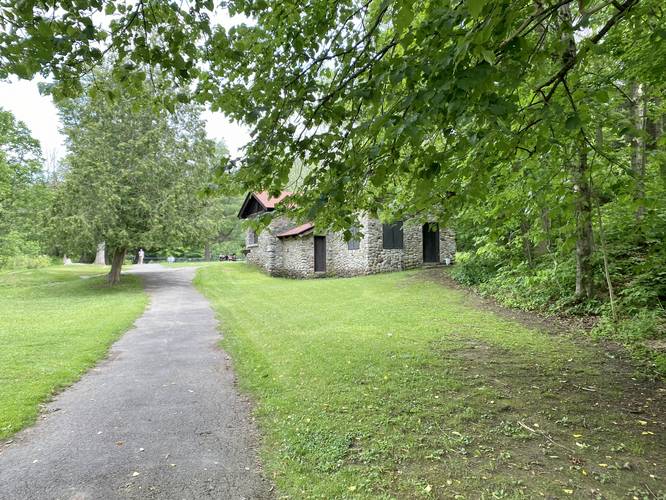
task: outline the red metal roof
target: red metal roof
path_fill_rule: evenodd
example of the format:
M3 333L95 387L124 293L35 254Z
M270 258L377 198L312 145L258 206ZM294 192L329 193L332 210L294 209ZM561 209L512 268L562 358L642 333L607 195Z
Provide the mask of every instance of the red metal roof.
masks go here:
M253 193L257 200L267 209L272 209L281 201L293 193L286 191L281 192L278 197L272 197L265 191L257 193Z
M293 228L283 232L277 235L278 238L301 235L313 229L315 224L309 222Z

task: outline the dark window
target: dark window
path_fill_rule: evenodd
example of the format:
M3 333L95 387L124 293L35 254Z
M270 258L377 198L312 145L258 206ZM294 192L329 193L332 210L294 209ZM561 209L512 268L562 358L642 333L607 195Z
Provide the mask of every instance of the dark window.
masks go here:
M390 224L383 224L383 249L403 249L403 224L402 221Z
M326 272L326 236L314 236L314 272Z
M248 245L253 245L257 244L258 238L256 231L252 230L249 231L248 240Z
M352 236L350 240L348 242L348 250L356 250L360 249L360 240L359 229L356 227L351 227L350 230Z

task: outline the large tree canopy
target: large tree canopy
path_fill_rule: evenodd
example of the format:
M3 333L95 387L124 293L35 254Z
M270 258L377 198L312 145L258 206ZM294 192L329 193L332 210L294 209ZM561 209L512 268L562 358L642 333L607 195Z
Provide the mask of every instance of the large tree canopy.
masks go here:
M459 201L482 194L497 163L551 154L566 142L590 143L589 126L600 119L594 109L607 101L621 75L661 87L666 50L662 3L658 0L641 0L578 2L563 0L550 2L469 0L452 2L367 0L361 1L264 2L230 1L222 4L230 14L244 14L253 22L226 30L210 21L215 2L198 0L179 4L158 0L133 2L96 0L41 2L6 3L1 16L7 28L0 36L3 71L29 77L39 71L53 74L65 84L60 91L76 90L80 78L109 51L117 53L116 77L138 89L154 65L173 75L181 101L193 97L254 126L254 137L240 166L240 178L246 188L282 189L296 158L313 166L300 194L303 216L319 215L323 222L341 227L348 225L355 209L382 207L394 213L416 212L434 204L453 208L448 199L454 192ZM113 19L108 26L91 16L102 10Z
M142 247L160 247L202 243L210 235L204 214L208 202L198 194L207 186L215 156L215 144L208 139L196 105L180 105L173 115L155 108L147 95L139 93L129 98L109 99L105 92L97 92L95 96L63 101L60 106L69 153L65 160L67 169L53 209L54 231L64 251L91 250L102 241L113 256L111 281L117 281L126 251ZM111 88L112 84L98 74L94 85L103 88Z

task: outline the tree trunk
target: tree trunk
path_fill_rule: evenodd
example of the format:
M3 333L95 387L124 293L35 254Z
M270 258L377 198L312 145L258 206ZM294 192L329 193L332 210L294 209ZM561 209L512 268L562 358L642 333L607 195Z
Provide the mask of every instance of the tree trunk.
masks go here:
M646 153L646 142L643 136L646 128L647 108L647 98L643 86L637 83L633 83L631 87L631 100L630 109L633 125L636 130L632 133L631 142L631 166L635 181L634 194L634 200L638 205L636 212L636 218L639 222L644 215L645 181Z
M116 249L113 253L111 268L111 270L108 276L108 280L109 284L114 285L120 283L120 275L126 252L126 248L119 248L121 249Z
M578 160L573 168L574 212L576 224L576 279L575 296L580 299L587 299L592 297L593 293L592 255L593 247L591 186L590 171L588 160L588 146L584 132L581 128L576 146L578 150ZM573 35L572 22L572 16L569 4L565 4L559 8L559 16L562 40L564 47L562 55L562 63L566 64L576 57L577 53L576 41ZM577 112L572 99L573 112Z
M95 258L94 264L99 265L104 265L106 264L105 255L105 242L102 242L97 245L96 257Z
M205 245L204 252L204 260L207 261L211 261L212 259L212 253L210 245L210 243L206 243Z
M530 268L534 267L533 266L533 246L528 234L530 227L530 223L524 215L521 218L521 233L524 255Z
M535 249L535 254L539 256L545 255L550 252L551 246L551 223L549 210L547 207L541 209L541 217L540 217L542 229L544 234L544 237L538 243Z
M578 162L574 170L574 190L575 198L574 209L576 224L576 288L575 293L578 298L590 299L593 294L593 276L591 259L593 248L592 217L592 204L590 178L590 171L588 161L588 153L584 138L581 138L579 146L579 155Z

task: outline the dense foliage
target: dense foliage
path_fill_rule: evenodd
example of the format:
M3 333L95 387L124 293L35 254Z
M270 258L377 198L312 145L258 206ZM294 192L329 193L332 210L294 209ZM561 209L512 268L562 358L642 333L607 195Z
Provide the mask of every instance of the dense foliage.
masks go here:
M50 192L42 170L42 157L39 143L31 135L25 124L16 120L10 112L0 109L0 267L32 267L51 262L44 255L47 251L43 220L49 203Z
M199 245L207 243L219 235L218 202L209 200L202 195L210 180L215 160L215 143L207 139L199 109L192 105L181 105L171 114L154 107L147 93L121 99L110 99L107 93L97 92L93 95L60 102L60 108L69 153L65 160L66 170L63 183L58 188L53 210L53 230L64 253L79 252L95 248L97 243L104 242L112 259L111 281L116 281L126 253L130 250ZM112 84L101 75L97 75L93 85L101 88Z

